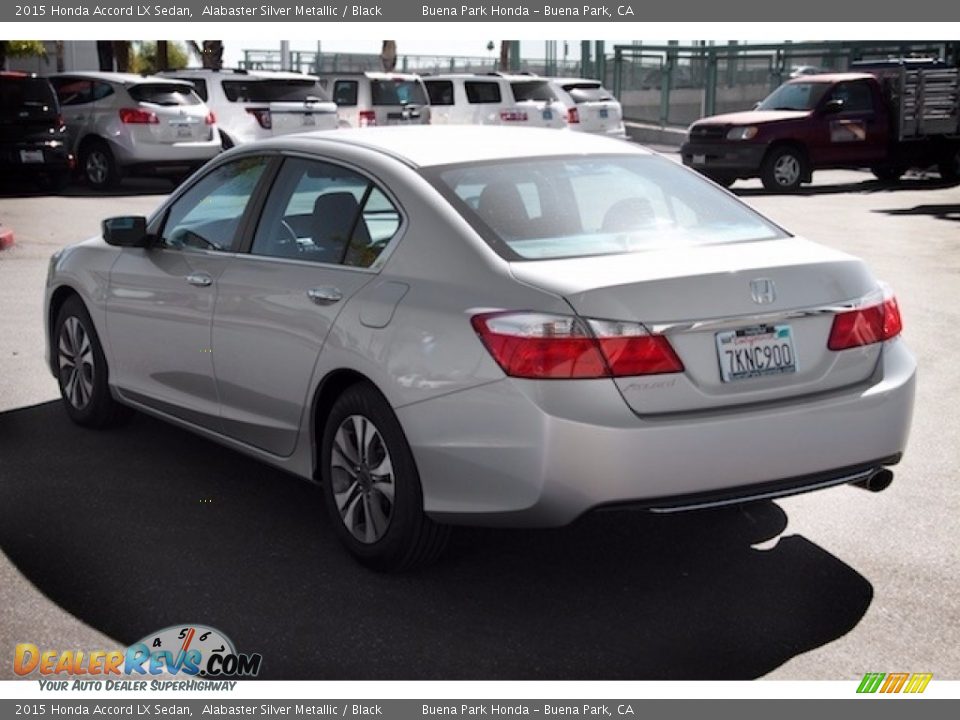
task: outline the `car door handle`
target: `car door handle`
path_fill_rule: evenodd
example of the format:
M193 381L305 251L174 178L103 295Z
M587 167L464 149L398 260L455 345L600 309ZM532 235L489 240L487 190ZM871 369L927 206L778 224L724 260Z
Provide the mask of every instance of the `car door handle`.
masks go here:
M328 305L333 304L341 300L343 296L342 292L338 288L326 286L312 288L307 291L307 295L311 301L318 305Z
M186 276L186 279L189 284L200 287L206 287L212 285L212 277L206 273L197 273Z

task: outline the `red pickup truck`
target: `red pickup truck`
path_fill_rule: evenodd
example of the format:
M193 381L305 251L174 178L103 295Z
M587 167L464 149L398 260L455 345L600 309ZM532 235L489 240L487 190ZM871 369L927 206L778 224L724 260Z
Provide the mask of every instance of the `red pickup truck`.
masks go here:
M925 168L936 165L943 179L953 181L960 178L960 71L932 61L901 61L862 66L863 72L809 75L784 83L751 111L706 117L694 123L681 150L683 162L722 185L729 186L737 179L759 177L768 190L790 191L811 180L815 168L870 168L878 180L897 181L910 167Z

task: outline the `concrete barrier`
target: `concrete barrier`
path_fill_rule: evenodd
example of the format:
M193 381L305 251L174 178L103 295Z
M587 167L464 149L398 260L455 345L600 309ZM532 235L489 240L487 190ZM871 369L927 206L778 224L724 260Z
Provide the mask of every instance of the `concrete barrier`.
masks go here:
M684 127L663 127L659 125L632 122L625 122L625 128L628 136L631 140L640 144L665 145L679 148L685 141L688 130Z

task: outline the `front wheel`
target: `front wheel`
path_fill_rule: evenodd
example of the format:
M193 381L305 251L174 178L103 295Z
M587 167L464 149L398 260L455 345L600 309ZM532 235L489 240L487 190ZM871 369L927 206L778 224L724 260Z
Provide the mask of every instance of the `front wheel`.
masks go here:
M350 387L337 399L328 417L322 438L321 457L324 491L329 514L339 539L359 562L375 569L389 571L405 570L430 563L440 556L449 535L449 528L434 522L424 514L420 480L413 457L399 422L390 407L378 391L368 384L360 383Z
M800 188L806 174L806 159L802 151L790 146L777 148L770 152L763 163L761 179L765 189L772 191L791 192Z
M109 390L107 362L92 321L82 301L76 295L66 300L59 312L54 327L53 341L58 382L64 406L71 419L77 424L92 427L104 427L128 417L132 411L113 400Z

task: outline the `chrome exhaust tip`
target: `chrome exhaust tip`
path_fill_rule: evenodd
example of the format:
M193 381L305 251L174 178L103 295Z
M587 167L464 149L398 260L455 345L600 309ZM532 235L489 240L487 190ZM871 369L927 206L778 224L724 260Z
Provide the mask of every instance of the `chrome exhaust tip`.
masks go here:
M856 486L867 490L876 493L880 492L888 488L892 484L894 477L893 471L887 469L880 469L869 477L863 480L853 483Z

